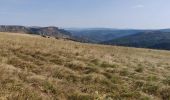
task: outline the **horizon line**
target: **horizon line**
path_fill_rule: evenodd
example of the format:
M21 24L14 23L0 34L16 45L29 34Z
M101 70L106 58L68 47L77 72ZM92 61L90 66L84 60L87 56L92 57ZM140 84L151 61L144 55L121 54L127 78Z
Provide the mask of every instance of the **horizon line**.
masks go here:
M108 27L66 27L62 26L50 25L41 25L43 26L39 25L26 25L12 24L3 24L1 25L0 23L0 26L17 26L32 27L56 27L64 29L108 29L123 30L159 30L170 29L170 27L168 28L122 28Z

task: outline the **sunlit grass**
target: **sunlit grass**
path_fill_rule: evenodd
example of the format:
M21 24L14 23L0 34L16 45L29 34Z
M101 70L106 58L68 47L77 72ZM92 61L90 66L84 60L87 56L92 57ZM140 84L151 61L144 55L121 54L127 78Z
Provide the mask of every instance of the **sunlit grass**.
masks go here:
M112 46L96 45L79 43L52 38L46 38L39 36L37 36L22 34L0 33L0 99L19 100L27 100L25 99L34 100L76 100L103 100L107 99L112 100L160 100L170 100L170 51L160 51L156 50L142 49L122 47Z

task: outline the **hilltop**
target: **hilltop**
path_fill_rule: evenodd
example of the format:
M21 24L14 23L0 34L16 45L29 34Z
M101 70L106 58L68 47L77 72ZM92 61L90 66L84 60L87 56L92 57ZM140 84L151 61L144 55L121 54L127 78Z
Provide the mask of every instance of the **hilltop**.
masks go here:
M141 49L125 47L97 45L91 44L80 43L72 41L52 38L45 38L38 35L21 34L13 33L0 33L0 99L11 100L106 100L104 99L115 100L170 100L170 52L168 51L147 49Z

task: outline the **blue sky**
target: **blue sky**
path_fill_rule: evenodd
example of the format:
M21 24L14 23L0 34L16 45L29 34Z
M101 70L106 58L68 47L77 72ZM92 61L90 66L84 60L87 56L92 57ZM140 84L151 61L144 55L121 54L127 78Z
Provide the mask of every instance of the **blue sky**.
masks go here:
M93 27L124 28L139 28L146 29L150 28L154 29L159 28L170 28L170 0L0 0L0 24L11 25L16 25L39 26L48 26L71 27Z

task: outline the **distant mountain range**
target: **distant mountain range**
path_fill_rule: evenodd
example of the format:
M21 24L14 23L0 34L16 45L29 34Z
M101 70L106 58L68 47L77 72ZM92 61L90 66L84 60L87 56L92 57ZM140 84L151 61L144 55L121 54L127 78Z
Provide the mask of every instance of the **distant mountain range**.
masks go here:
M94 43L110 45L126 46L133 47L146 48L159 49L170 50L170 29L151 30L147 30L129 29L122 29L102 28L88 28L84 29L82 28L80 29L76 28L64 29L60 29L57 27L28 27L22 26L8 25L0 25L0 32L10 32L15 33L15 32L19 33L34 34L38 35L49 36L59 38L63 38L79 42L83 42Z
M68 31L74 36L80 37L85 39L93 43L99 43L105 41L107 41L117 38L130 35L135 34L139 32L142 32L146 30L139 30L127 29L123 30L119 29L105 28L93 28L79 29L75 28L77 29L71 28L73 29L65 29Z
M170 50L170 32L156 31L151 31L149 32L142 32L135 34L123 37L122 37L108 41L102 42L102 44L116 45L123 46L136 47L141 48L145 48L160 49Z
M88 40L93 43L96 43L110 45L126 46L133 47L146 48L159 49L170 50L170 29L151 30L147 30L123 29L116 29L98 28L94 28L90 29L65 29L74 35L78 37L82 37L87 39Z

